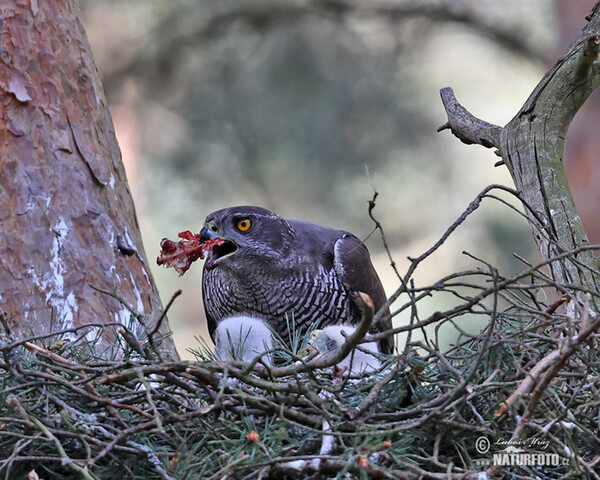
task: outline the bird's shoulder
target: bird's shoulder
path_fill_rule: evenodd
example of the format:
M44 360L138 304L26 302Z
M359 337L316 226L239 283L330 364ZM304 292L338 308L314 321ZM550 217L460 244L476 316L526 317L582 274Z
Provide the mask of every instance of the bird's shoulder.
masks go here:
M299 220L287 220L288 224L292 227L296 244L295 250L298 254L300 263L318 261L319 264L327 269L331 269L334 265L335 249L335 245L337 241L345 236L355 237L347 231L335 229L312 223Z
M374 297L375 304L378 306L385 302L385 295L377 274L371 262L369 251L362 240L348 231L335 229L307 222L295 220L287 220L294 231L296 246L295 250L300 258L300 263L309 268L316 268L320 265L326 271L334 271L339 280L351 291L362 291Z

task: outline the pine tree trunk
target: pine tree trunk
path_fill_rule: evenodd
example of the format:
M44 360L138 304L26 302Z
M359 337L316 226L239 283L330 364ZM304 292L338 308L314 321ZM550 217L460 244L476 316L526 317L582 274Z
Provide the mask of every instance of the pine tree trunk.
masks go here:
M22 334L42 334L93 322L108 323L112 322L129 323L131 312L113 296L98 292L94 287L115 293L144 317L140 322L151 328L161 314L162 308L143 247L133 204L107 104L80 18L77 0L16 0L0 4L0 217L0 307L16 332ZM113 343L111 329L106 329L102 347ZM162 345L176 357L172 340L166 339ZM160 332L168 333L166 321Z
M600 83L600 65L598 58L600 39L600 12L597 5L588 17L589 22L563 55L545 75L516 116L503 128L475 118L458 103L450 89L442 89L442 99L448 115L448 122L439 129L448 128L465 143L473 143L496 148L510 172L521 198L536 241L544 259L558 259L550 264L553 277L558 282L586 287L594 291L600 290L599 276L595 266L593 253L588 248L589 242L572 198L563 163L565 137L569 126L577 111ZM575 252L567 256L566 252Z

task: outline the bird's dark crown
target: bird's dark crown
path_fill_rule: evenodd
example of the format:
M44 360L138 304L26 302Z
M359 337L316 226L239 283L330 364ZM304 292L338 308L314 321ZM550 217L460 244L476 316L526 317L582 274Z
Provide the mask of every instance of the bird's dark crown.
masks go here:
M210 214L206 218L205 223L212 221L219 221L225 218L238 218L242 217L265 218L279 219L280 217L276 214L262 207L256 206L235 206L218 210Z

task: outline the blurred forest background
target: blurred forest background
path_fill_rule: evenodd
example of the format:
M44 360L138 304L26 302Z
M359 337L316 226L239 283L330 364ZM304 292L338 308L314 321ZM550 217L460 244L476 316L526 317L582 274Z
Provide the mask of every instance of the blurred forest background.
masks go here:
M514 116L541 77L581 29L594 0L390 0L382 1L230 0L81 0L84 23L105 87L135 202L147 253L152 262L158 255L161 237L174 238L180 230L199 231L208 212L236 204L258 204L285 216L346 229L366 239L374 228L366 209L375 187L379 193L375 214L383 225L400 272L408 267L407 256L417 256L432 245L484 187L494 182L514 186L505 168L492 166L500 158L479 147L466 147L447 132L437 134L435 128L446 121L437 90L451 85L461 103L480 118L503 126ZM527 223L504 205L488 202L416 273L417 283L428 284L453 271L479 266L461 253L463 249L496 265L506 274L525 269L512 252L536 262L535 248ZM599 96L595 95L578 115L567 139L566 164L575 199L592 243L600 243L600 187L598 118ZM186 349L199 346L195 336L207 337L200 290L201 262L182 277L153 265L153 271L164 305L176 289L184 289L169 316L181 356L191 358ZM377 233L366 241L388 294L399 286Z

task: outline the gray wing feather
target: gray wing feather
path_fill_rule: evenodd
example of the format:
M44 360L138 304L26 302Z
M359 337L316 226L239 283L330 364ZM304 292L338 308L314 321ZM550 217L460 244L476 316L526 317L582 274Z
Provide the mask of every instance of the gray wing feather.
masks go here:
M334 243L334 269L344 285L351 292L363 292L368 294L373 301L376 313L385 303L387 298L380 280L371 262L369 253L364 243L352 234L345 233ZM384 331L392 328L392 319L389 316L373 328L377 331ZM393 340L391 336L386 341L382 341L380 345L383 353L391 353L393 346ZM386 308L386 314L390 310Z

